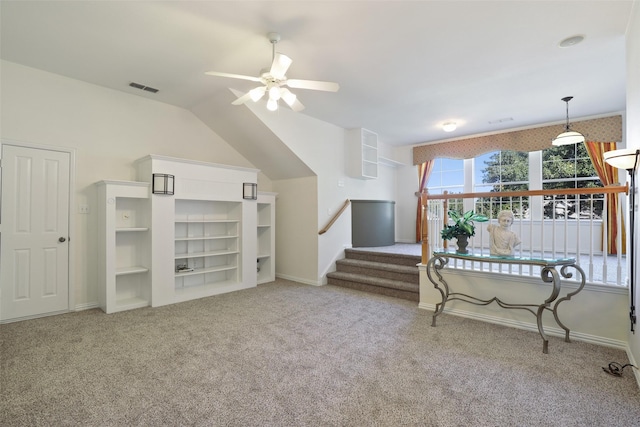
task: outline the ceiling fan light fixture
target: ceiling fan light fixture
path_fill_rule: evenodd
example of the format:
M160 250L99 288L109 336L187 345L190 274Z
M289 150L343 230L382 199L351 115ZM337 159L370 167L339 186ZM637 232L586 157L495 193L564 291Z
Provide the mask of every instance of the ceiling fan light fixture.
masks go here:
M276 111L278 108L278 101L270 98L267 102L267 109L270 111Z
M271 100L278 101L281 97L281 90L279 86L275 85L269 88L269 99Z
M266 91L266 87L258 87L253 89L249 92L251 100L254 102L256 102L261 99L264 95Z
M272 60L271 67L262 69L259 77L250 76L216 71L208 71L204 74L214 76L247 80L262 83L261 87L254 88L238 98L231 103L233 105L241 105L251 100L255 102L263 98L266 93L269 93L267 104L267 108L271 111L276 111L278 108L278 100L283 99L292 110L296 112L302 111L305 107L297 98L297 96L289 91L284 85L292 88L322 91L335 92L339 89L339 85L333 82L309 80L288 79L286 73L292 63L291 58L281 53L275 51L275 46L280 40L280 35L277 33L268 33L267 36L272 45Z
M448 122L443 124L442 129L446 132L451 132L455 130L456 130L457 126L456 122Z
M581 143L585 141L585 137L581 133L574 131L570 129L569 119L568 106L569 101L574 97L568 96L560 99L566 103L566 121L565 130L555 138L552 141L552 145L555 146L568 145L572 144Z
M281 90L281 96L283 100L288 104L286 105L292 106L296 100L297 96L287 89L285 88Z

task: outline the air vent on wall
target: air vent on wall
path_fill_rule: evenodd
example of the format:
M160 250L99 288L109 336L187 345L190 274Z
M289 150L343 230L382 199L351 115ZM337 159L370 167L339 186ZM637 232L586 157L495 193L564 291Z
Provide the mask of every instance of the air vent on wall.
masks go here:
M153 93L156 93L160 90L151 87L140 84L133 82L132 82L128 85L131 87L146 91Z

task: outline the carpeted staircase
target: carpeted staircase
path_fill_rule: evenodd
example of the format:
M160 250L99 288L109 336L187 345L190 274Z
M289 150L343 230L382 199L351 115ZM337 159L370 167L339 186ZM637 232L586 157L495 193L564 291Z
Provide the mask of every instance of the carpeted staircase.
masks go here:
M419 301L419 272L417 266L421 260L420 256L412 255L376 252L359 249L345 249L345 258L336 262L337 270L327 274L328 284L400 298L412 301Z

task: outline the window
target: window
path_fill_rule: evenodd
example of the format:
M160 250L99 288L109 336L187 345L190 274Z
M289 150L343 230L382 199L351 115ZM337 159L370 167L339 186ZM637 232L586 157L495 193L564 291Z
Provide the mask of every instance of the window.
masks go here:
M442 194L446 191L451 194L460 193L464 192L464 160L459 159L435 158L433 168L427 184L427 188L430 194ZM451 199L449 202L449 209L462 209L462 199Z
M543 189L588 188L602 187L602 183L597 175L584 144L574 144L562 146L551 147L542 151L542 181ZM546 196L544 204L544 217L548 219L553 218L565 218L574 219L578 217L600 219L602 214L604 199L604 194L570 196Z
M474 187L476 192L482 192L527 191L529 188L529 154L527 153L512 151L496 151L479 156L474 159L474 168L475 172L474 181Z
M445 191L452 193L459 193L463 192L464 184L464 171L463 160L459 159L453 159L439 158L434 160L434 164L427 186L430 194L441 194Z
M569 145L553 147L537 152L535 158L543 160L529 164L530 153L511 151L496 151L487 153L470 160L436 159L427 188L431 194L440 194L446 190L450 193L463 192L464 187L476 192L526 191L530 189L540 189L539 185L542 181L542 189L603 187L592 164L584 144ZM542 216L546 219L571 218L586 218L601 219L604 202L604 194L593 195L545 197ZM477 200L474 210L494 218L498 211L504 209L511 209L517 217L526 218L530 215L529 197L523 197L514 204L512 199L502 201L495 198L481 198ZM474 166L465 169L463 162L471 162ZM537 182L538 186L531 188L530 182ZM450 208L456 208L452 199Z
M474 188L476 192L528 191L529 187L529 154L524 152L508 151L496 151L479 156L474 159ZM485 197L477 199L474 208L476 212L481 213L492 218L496 218L500 210L511 210L517 218L527 217L529 213L529 198L524 196L519 198L505 198Z

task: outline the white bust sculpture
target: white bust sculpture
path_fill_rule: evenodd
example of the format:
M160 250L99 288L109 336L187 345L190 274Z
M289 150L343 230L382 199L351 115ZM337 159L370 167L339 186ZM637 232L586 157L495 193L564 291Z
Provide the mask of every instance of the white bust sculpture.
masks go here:
M517 235L509 229L513 221L513 213L509 210L503 210L498 215L498 221L499 225L488 225L487 229L490 235L490 254L497 256L513 256L515 249L521 242Z

